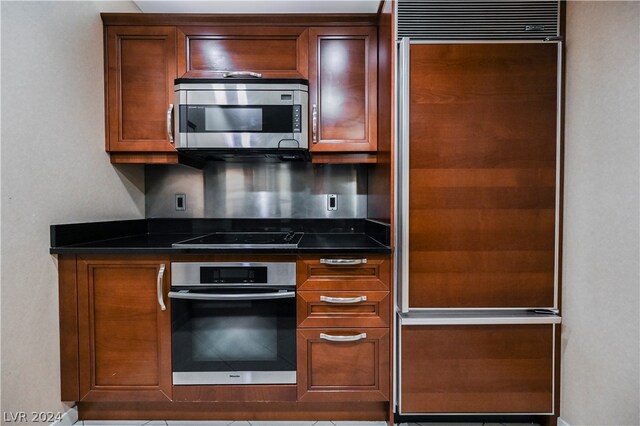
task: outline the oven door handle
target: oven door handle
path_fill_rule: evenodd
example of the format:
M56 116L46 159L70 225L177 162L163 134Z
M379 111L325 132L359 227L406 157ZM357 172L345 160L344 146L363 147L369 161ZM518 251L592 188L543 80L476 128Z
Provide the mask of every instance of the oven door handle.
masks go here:
M199 300L254 300L277 299L295 298L295 291L291 291L267 293L255 293L233 294L219 294L203 293L181 292L173 292L173 291L168 294L169 298L174 299Z

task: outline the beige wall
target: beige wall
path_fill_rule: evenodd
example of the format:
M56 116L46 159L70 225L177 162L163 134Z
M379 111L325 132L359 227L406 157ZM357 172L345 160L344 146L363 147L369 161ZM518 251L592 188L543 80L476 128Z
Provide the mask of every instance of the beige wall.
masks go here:
M640 3L635 1L623 2L600 2L572 1L568 3L566 47L567 55L565 184L562 365L561 418L571 425L640 425L639 404L639 224L640 36Z
M1 1L2 122L1 139L2 241L1 299L2 367L2 411L64 411L59 392L59 355L56 257L48 255L49 225L59 223L144 217L143 172L141 166L113 168L104 149L104 115L102 27L99 15L100 10L138 11L132 3L50 2L9 2Z

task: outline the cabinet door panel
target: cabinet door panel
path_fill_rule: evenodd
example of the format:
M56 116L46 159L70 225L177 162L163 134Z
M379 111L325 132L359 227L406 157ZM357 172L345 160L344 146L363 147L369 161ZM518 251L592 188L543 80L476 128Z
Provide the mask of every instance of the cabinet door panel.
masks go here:
M249 71L262 73L264 78L308 78L308 30L303 27L238 27L232 28L216 27L178 27L179 76L183 77L221 77L224 71Z
M311 128L312 152L368 151L375 151L377 147L377 32L375 28L363 27L359 28L311 28L310 33L310 76ZM313 124L313 113L314 105L317 115L315 130Z
M409 308L553 308L555 303L555 265L557 166L557 111L558 45L553 43L464 43L458 44L411 44L410 60L409 223Z
M532 413L548 414L553 412L553 386L554 324L538 325L485 325L401 326L401 376L401 414L420 413Z
M167 127L167 113L169 105L173 103L173 86L176 75L176 39L174 27L125 27L111 26L106 28L107 70L107 109L108 121L107 150L111 152L174 152L176 148L170 143Z
M297 264L297 286L299 291L316 290L333 290L352 291L357 290L384 291L389 290L390 276L390 262L388 256L372 255L350 256L333 256L309 256L299 257ZM363 262L355 265L332 265L323 262L338 259L348 259L359 260Z
M111 400L169 400L171 392L170 335L170 310L161 311L157 294L157 280L161 264L169 265L167 261L115 261L78 259L78 293L80 348L80 392L82 401ZM167 292L165 278L162 285L163 294Z
M299 291L297 295L297 318L299 327L388 327L390 318L390 307L389 292L377 291L352 291L348 292L324 291ZM358 302L363 297L367 299Z
M303 401L384 401L389 399L389 330L380 328L364 328L356 330L348 329L316 329L298 330L298 400ZM328 341L325 336L354 336L365 332L366 336L356 341Z

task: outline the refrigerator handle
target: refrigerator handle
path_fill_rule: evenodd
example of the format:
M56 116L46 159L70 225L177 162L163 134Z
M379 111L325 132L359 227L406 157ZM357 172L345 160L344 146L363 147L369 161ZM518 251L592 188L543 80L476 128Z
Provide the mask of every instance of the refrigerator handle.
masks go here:
M398 183L397 193L398 197L398 228L396 233L398 240L395 246L399 248L398 252L396 269L397 273L397 279L400 284L400 307L402 312L409 312L409 192L409 139L410 89L410 39L405 37L400 39L398 54L398 81L399 85L398 114L398 165L396 178Z

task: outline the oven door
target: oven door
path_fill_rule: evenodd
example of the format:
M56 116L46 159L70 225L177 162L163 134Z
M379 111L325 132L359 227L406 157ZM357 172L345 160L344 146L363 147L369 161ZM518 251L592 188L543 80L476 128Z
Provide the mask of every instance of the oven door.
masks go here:
M172 305L172 356L174 385L218 384L296 384L296 351L295 290L278 288L238 288L180 289L169 293Z

